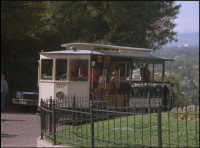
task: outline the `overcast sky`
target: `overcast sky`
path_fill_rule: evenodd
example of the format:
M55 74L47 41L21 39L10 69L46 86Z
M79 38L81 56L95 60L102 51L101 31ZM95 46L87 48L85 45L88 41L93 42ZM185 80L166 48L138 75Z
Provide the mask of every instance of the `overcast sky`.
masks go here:
M181 6L178 16L177 14L178 19L177 17L174 22L178 25L173 29L177 32L180 33L190 33L199 32L199 1L175 1L175 4L181 4Z

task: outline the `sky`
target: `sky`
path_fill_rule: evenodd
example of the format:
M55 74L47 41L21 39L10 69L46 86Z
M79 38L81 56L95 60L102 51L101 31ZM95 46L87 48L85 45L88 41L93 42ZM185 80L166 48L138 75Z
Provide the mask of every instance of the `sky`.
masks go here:
M175 4L181 4L181 9L180 7L179 13L174 21L177 25L174 29L174 31L180 33L178 34L185 33L190 33L199 32L199 1L175 1Z

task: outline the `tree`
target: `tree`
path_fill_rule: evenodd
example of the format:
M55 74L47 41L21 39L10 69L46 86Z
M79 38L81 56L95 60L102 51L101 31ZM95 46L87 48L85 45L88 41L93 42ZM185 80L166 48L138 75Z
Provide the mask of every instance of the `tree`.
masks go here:
M50 23L51 28L68 41L96 42L104 40L105 42L109 42L115 45L119 45L157 49L170 42L177 40L173 37L177 34L173 30L176 25L173 22L179 12L180 5L174 6L174 1L146 1L142 2L138 1L119 1L115 2L110 1L94 2L89 1L75 2L65 2L49 2L49 9L46 13L50 14L51 24Z
M1 36L3 39L10 40L23 40L28 37L29 39L30 37L34 38L36 33L42 25L43 25L41 20L40 19L42 15L43 10L44 12L43 2L23 1L18 1L14 2L8 1L1 1L1 25L2 29Z
M32 91L37 89L37 68L38 62L37 62L40 45L40 41L37 35L40 31L40 28L45 24L41 20L45 7L43 2L23 1L15 1L17 2L9 1L1 1L1 73L5 73L9 86L9 95L6 104L11 104L12 100L15 96L16 91Z
M147 1L143 2L136 1L132 2L116 2L110 3L111 12L108 15L107 20L110 24L110 28L111 30L108 35L108 39L115 44L119 45L123 45L139 47L153 48L155 49L160 47L171 41L176 40L172 37L177 33L173 32L175 25L172 21L176 18L180 6L173 6L173 2L159 1Z
M28 37L34 38L41 42L46 43L53 39L57 42L72 42L76 41L87 42L96 42L101 41L108 42L115 45L130 46L137 47L158 49L169 42L176 41L175 36L176 34L173 30L176 25L173 22L179 12L180 5L175 6L173 1L146 1L142 2L138 1L97 1L99 2L85 1L76 2L70 1L55 1L51 2L47 1L41 2L27 1L11 2L5 1L1 2L2 6L1 22L3 30L1 35L3 39L25 39Z

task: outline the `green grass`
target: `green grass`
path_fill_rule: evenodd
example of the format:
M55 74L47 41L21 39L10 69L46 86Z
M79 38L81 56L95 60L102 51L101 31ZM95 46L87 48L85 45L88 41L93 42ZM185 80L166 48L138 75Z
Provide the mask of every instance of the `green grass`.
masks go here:
M94 143L95 147L130 147L142 145L146 145L157 146L158 144L158 133L157 114L153 114L149 115L138 115L109 120L101 121L94 123L94 134L95 138ZM189 147L194 146L199 147L199 121L184 121L168 118L168 113L162 113L162 137L163 147L167 147L169 143L174 144L169 146L173 147L177 147L177 144L184 147L188 145ZM57 144L62 145L84 147L90 147L90 123L82 125L64 129L57 132ZM104 142L97 138L102 138L108 140L108 142ZM67 136L73 138L68 140ZM64 135L67 137L60 136L58 135ZM48 141L52 142L51 140L47 138ZM89 141L84 141L85 138Z

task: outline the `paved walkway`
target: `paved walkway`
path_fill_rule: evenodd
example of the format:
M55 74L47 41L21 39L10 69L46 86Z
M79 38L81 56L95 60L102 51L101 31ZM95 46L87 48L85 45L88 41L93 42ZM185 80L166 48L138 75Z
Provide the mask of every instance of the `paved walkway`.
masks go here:
M22 113L19 111L14 112L13 110L8 112L6 111L1 113L1 147L36 147L37 145L37 139L40 135L40 118L39 114L33 113Z

